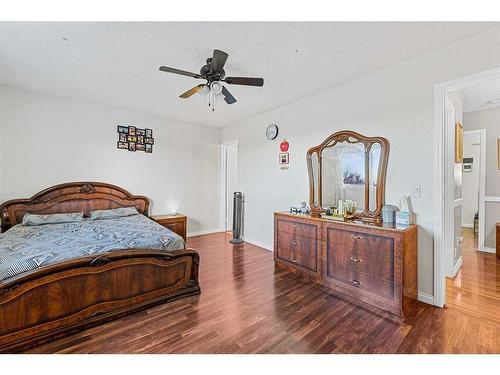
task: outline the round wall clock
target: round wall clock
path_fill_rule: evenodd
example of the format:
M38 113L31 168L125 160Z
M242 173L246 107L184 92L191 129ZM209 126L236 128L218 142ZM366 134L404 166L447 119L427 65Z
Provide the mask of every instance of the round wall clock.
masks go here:
M277 125L273 124L272 124L268 126L266 130L266 135L267 139L272 140L274 140L278 135L278 129Z

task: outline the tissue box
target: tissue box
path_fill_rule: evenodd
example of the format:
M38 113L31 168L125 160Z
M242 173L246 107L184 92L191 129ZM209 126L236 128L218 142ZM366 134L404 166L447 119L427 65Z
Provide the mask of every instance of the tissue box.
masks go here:
M409 226L411 223L411 216L409 212L402 211L398 211L397 213L396 211L396 224L400 226Z

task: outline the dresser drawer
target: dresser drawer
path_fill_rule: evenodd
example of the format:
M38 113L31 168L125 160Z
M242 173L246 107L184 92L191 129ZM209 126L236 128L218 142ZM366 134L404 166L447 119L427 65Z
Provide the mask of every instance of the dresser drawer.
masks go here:
M318 247L318 243L317 239L286 232L278 232L276 254L277 258L315 272L317 271Z
M369 292L385 299L393 300L393 299L397 298L397 290L401 287L386 280L385 280L372 276L336 265L332 265L329 268L329 277L342 282L349 286L354 287L362 291Z
M327 228L327 239L328 244L339 246L350 249L357 254L367 254L367 252L376 252L383 255L398 256L394 251L394 239L391 237L387 237L378 235L374 235L361 232L341 230L333 228Z
M400 278L395 277L396 269L396 263L401 261L395 258L392 250L387 254L375 251L364 249L355 249L329 242L327 244L327 261L328 273L330 272L330 268L334 265L340 266L355 271L361 272L392 282L399 283ZM397 271L401 270L398 266Z
M306 237L317 239L318 235L318 225L310 224L299 222L279 219L277 221L278 232L283 233L281 232L289 233L301 236Z

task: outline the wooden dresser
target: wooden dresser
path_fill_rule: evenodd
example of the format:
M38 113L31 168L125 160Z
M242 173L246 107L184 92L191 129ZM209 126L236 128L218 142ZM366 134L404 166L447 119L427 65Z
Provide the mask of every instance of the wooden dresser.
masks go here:
M181 236L186 242L187 232L187 217L184 215L179 214L175 215L154 215L150 217L153 220L177 234Z
M418 290L417 277L417 241L418 227L414 225L404 229L391 228L357 222L339 222L322 218L313 218L308 215L283 213L274 213L274 256L276 266L299 273L316 282L386 311L402 317L407 304L403 303L405 298L417 299Z

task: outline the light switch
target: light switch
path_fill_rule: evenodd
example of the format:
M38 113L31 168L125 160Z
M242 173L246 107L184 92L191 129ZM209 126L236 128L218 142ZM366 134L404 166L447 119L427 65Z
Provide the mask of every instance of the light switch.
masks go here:
M420 197L421 193L421 186L419 185L415 185L413 190L413 194L416 198Z

